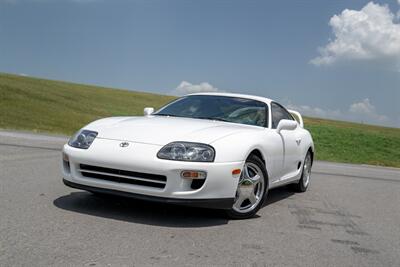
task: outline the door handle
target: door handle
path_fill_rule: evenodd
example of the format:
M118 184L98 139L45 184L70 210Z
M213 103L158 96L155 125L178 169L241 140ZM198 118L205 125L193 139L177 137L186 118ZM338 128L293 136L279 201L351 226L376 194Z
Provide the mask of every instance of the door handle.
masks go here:
M301 143L301 138L300 138L296 139L297 146L298 145L302 144Z

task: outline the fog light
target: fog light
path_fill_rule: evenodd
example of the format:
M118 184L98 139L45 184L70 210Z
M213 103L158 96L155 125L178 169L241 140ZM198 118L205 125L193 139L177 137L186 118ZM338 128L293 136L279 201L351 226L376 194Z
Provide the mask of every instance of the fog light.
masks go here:
M186 170L181 172L181 178L188 179L205 179L207 175L207 173L203 171L192 171Z

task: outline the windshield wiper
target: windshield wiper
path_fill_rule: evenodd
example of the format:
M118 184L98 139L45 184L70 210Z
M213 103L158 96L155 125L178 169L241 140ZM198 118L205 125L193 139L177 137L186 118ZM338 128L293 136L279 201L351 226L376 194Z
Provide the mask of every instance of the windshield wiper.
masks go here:
M203 119L212 120L219 121L228 122L232 122L230 121L222 118L214 117L194 117L192 118L199 119Z
M153 114L151 115L160 116L175 117L182 117L184 116L180 116L171 114Z
M205 117L207 116L201 117L189 117L176 115L170 114L151 114L157 116L175 117L177 117L191 118L196 119L203 119L219 121L228 122L232 122L230 121L222 118L214 117Z

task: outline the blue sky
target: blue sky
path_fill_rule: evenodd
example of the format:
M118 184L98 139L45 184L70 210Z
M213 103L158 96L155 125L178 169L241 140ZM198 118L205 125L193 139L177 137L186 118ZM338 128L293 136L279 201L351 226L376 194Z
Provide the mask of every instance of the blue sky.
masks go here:
M400 4L397 0L389 1L273 1L131 1L81 0L0 0L0 72L5 72L143 91L171 94L180 94L197 91L224 91L253 94L270 97L302 112L307 115L400 127Z

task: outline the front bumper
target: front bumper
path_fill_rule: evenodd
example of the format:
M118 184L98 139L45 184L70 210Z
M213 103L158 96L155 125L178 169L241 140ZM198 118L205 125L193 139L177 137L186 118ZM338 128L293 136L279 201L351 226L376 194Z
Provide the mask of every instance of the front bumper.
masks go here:
M138 194L122 191L102 188L89 186L71 182L63 178L63 183L67 186L72 188L85 190L91 192L101 193L108 194L137 199L148 201L171 204L182 205L187 206L207 208L220 209L229 209L233 206L234 198L208 199L184 199L170 198L150 196L141 194Z
M156 155L162 146L130 142L129 147L121 148L119 145L122 141L96 138L90 148L85 150L75 148L65 145L62 152L68 157L69 163L67 167L64 161L62 171L64 183L71 187L91 191L120 195L142 199L162 202L212 208L220 208L227 209L232 207L237 187L239 176L232 176L232 169L242 169L244 162L208 163L174 161L158 159ZM121 183L83 176L80 170L81 163L83 164L150 174L166 176L165 188L158 188L142 185ZM181 170L193 170L204 171L208 174L201 188L192 189L190 185L191 181L180 177Z

